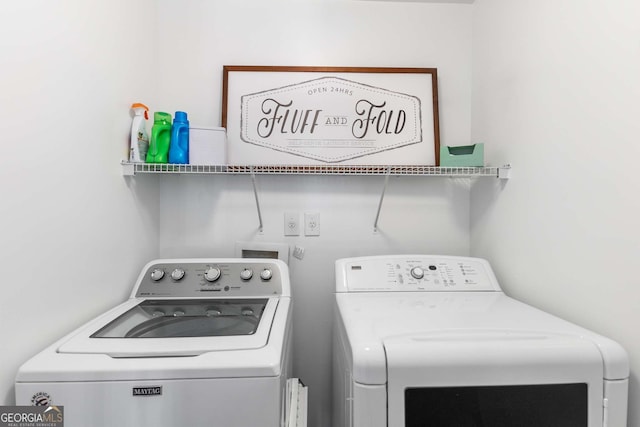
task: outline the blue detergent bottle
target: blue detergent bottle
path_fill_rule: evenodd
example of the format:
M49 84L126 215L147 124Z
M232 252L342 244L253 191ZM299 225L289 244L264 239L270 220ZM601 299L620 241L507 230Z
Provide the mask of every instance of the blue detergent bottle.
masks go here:
M169 163L176 164L187 164L189 159L189 123L186 112L176 110L171 131L171 140L169 152Z

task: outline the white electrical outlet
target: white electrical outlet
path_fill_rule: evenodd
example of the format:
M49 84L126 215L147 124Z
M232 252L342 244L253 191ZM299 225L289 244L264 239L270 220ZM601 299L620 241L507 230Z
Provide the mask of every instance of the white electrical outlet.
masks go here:
M304 226L305 236L320 236L320 216L319 212L306 212L304 215Z
M284 236L300 236L300 217L298 212L284 212Z

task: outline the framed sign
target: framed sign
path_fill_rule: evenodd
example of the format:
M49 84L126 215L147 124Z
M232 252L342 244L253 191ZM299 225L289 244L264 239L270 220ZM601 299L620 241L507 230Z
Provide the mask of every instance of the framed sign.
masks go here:
M437 70L433 68L304 67L269 66L223 66L222 126L227 129L229 164L279 165L314 164L359 165L439 165L439 130L437 84Z

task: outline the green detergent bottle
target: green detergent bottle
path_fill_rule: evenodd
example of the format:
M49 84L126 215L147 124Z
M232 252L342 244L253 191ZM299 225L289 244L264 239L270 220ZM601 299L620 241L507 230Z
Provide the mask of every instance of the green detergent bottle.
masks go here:
M171 114L163 112L154 112L154 123L152 129L150 143L146 158L146 163L168 163L168 157L171 135L172 119Z

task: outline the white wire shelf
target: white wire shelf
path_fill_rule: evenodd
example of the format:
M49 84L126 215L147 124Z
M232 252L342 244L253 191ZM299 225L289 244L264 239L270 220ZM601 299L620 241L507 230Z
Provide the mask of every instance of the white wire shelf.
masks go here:
M345 175L358 176L373 175L385 177L380 199L373 226L375 232L377 231L379 218L387 186L390 176L429 176L452 177L491 177L503 179L510 179L511 165L506 165L499 167L443 167L416 165L258 165L200 165L133 163L122 160L123 176L133 176L139 174L199 174L203 175L212 174L251 175L259 223L259 232L263 231L263 223L259 197L256 182L256 175Z
M485 176L505 179L509 178L511 166L507 165L499 167L443 167L416 165L284 165L205 165L171 164L133 163L122 161L123 175L128 176L140 174L207 174L270 175L381 175L404 176L431 176L454 177L481 177Z

